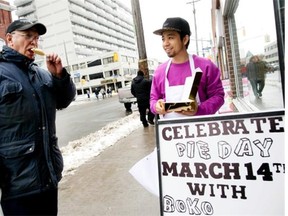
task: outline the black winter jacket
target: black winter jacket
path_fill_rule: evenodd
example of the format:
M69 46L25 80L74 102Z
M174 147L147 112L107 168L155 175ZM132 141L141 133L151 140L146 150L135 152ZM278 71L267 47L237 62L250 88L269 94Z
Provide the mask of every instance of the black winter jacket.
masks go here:
M139 103L144 102L149 102L150 98L151 82L151 80L148 80L143 77L145 76L138 75L133 79L131 87L131 93L137 98L137 102Z
M52 188L56 188L62 176L61 175L63 168L63 159L57 141L55 123L56 109L67 107L71 102L75 96L75 86L70 78L70 75L63 69L64 77L61 79L54 77L47 71L40 68L31 60L5 45L0 55L0 187L2 191L2 200L7 199L14 198L47 190Z

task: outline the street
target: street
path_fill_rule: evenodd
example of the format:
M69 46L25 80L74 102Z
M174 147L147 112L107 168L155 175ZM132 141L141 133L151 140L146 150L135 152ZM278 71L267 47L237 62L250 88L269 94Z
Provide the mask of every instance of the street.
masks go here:
M86 98L82 98L71 103L69 107L65 109L57 111L56 118L56 133L58 137L58 142L60 147L66 146L70 141L76 140L88 135L94 132L99 130L109 123L116 121L126 116L124 104L118 102L118 96L116 95L108 98L108 97L103 100L101 99L97 100L93 94L90 99ZM137 110L137 105L132 105L132 109Z

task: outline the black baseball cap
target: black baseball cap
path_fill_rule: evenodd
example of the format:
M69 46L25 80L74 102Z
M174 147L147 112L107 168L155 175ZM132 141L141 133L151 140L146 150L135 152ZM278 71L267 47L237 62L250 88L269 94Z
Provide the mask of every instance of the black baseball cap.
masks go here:
M8 27L6 33L10 33L17 30L22 31L29 30L27 29L35 28L39 35L41 35L45 34L47 30L46 29L45 25L44 25L41 23L34 22L34 23L26 19L20 19L12 22Z
M186 34L191 35L189 23L184 19L179 17L173 17L171 18L167 18L162 27L162 28L155 31L153 33L157 35L162 35L163 32L168 30L177 31L177 32Z

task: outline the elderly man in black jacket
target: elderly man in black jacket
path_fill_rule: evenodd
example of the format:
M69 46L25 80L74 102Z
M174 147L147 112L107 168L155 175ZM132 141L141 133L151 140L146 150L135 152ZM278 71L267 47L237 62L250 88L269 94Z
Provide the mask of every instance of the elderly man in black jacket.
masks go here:
M1 201L1 205L4 215L57 215L58 207L58 183L62 177L63 163L63 159L57 142L55 122L56 114L56 109L65 108L71 103L75 96L75 86L66 70L62 67L61 58L55 53L45 55L46 63L48 71L39 67L34 63L35 55L34 50L38 45L39 36L46 33L46 27L40 23L33 23L28 20L21 19L15 21L8 26L6 33L7 46L3 46L2 52L0 54L0 188L2 192Z
M140 119L144 127L148 127L148 122L154 126L154 119L155 115L151 112L150 107L150 95L151 85L151 81L144 78L144 73L140 69L137 73L137 76L133 79L131 88L131 92L137 99L138 108L140 115ZM148 121L147 121L146 117L147 111L148 109Z

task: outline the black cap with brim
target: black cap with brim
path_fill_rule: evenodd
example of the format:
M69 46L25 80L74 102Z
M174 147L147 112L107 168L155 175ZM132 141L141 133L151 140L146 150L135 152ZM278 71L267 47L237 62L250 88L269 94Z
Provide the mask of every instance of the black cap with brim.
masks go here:
M7 29L6 34L8 33L12 33L12 32L17 30L22 31L28 30L33 28L37 31L39 35L43 35L45 34L47 30L45 26L41 23L34 23L26 19L20 19L13 22L9 25Z
M177 32L186 34L191 35L189 23L185 20L182 18L178 17L174 17L172 18L167 18L162 27L162 28L155 31L153 33L157 35L162 35L164 31L177 31Z
M181 32L181 30L179 29L167 27L168 28L165 28L159 29L153 32L154 34L158 35L162 35L164 31L174 31Z

